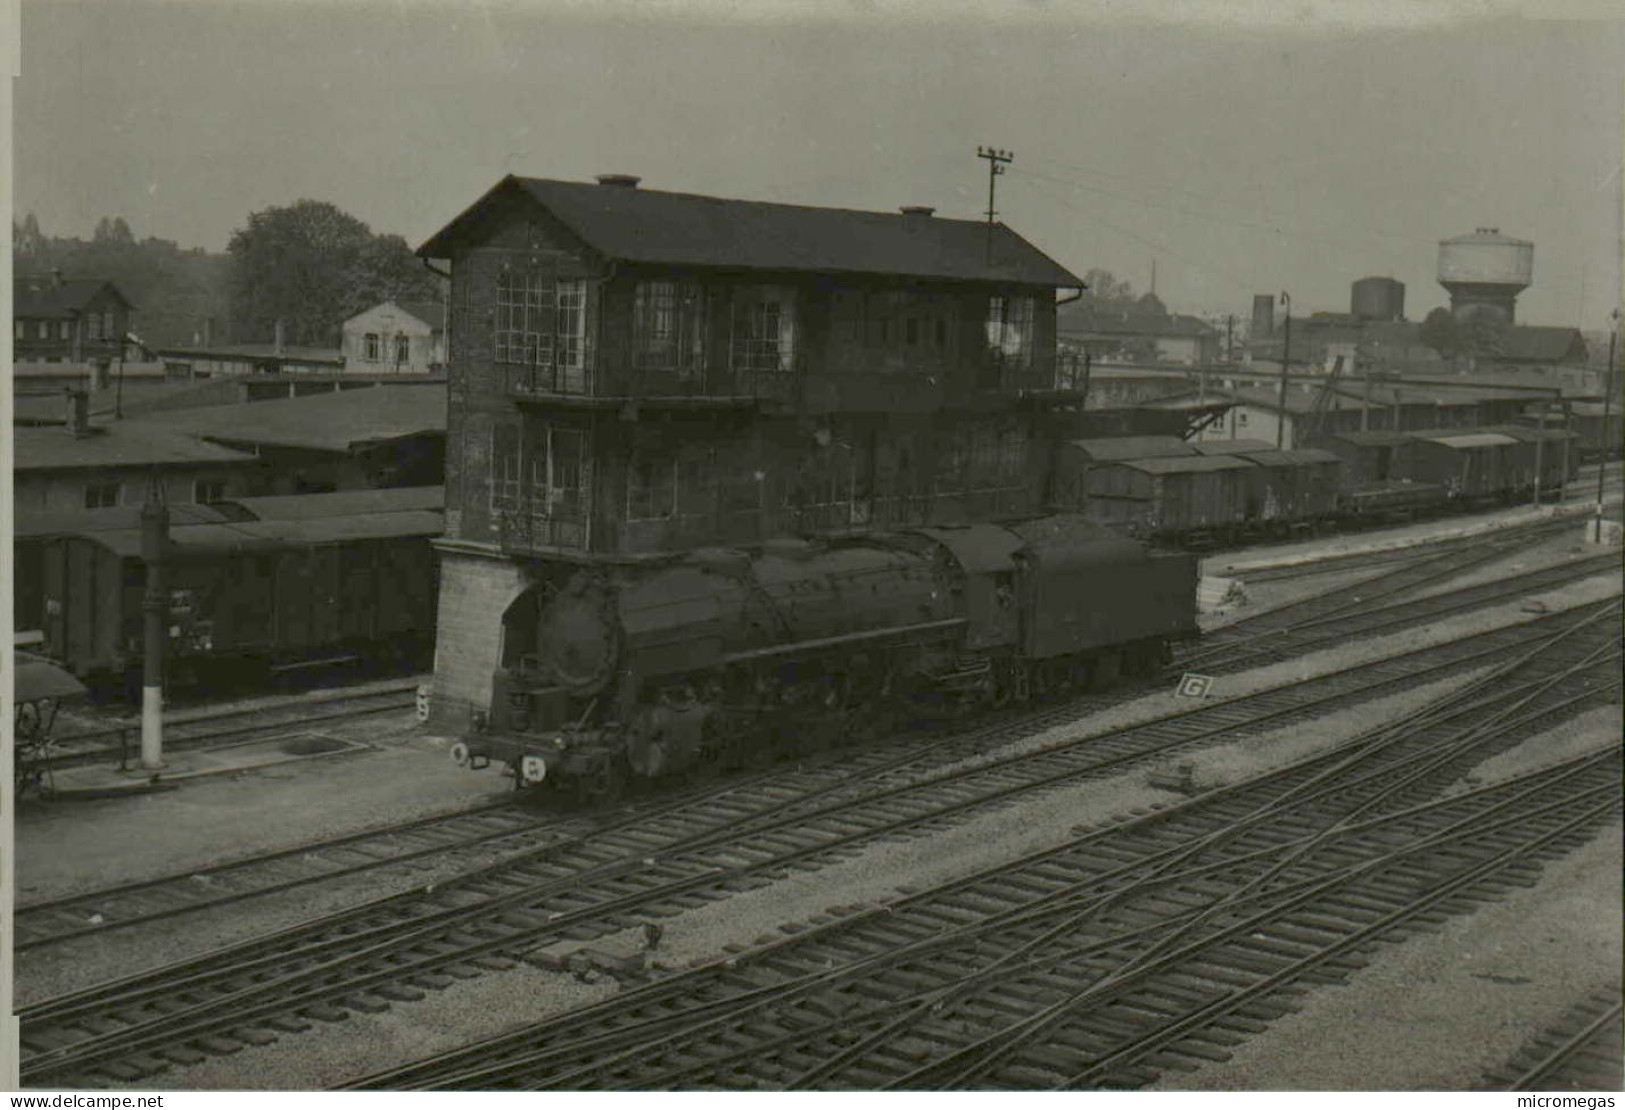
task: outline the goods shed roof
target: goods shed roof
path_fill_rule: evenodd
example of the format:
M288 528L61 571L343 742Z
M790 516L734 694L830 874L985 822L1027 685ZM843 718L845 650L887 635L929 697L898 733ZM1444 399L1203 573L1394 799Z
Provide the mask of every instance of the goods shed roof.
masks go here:
M1225 440L1192 441L1188 444L1198 453L1204 455L1231 455L1254 451L1275 451L1274 445L1264 440L1242 438Z
M239 507L258 520L318 519L357 514L386 513L419 510L437 511L443 509L445 500L443 485L346 491L312 494L253 497L232 499L229 504Z
M849 272L1083 288L1084 282L1006 226L995 225L990 262L986 222L784 204L659 191L633 186L525 178L510 175L418 249L425 257L449 257L466 236L487 224L497 207L519 196L539 205L594 250L608 258L643 263L780 271Z
M1177 458L1148 458L1121 461L1121 465L1147 473L1158 474L1200 473L1253 468L1253 463L1238 457L1212 455Z
M1577 433L1560 427L1548 427L1543 429L1533 426L1511 425L1498 425L1478 429L1479 431L1496 433L1506 435L1523 442L1560 442L1579 438Z
M1122 437L1074 440L1069 443L1094 461L1118 461L1141 458L1183 456L1196 455L1196 451L1189 443L1172 436L1128 436Z
M1423 433L1413 433L1415 439L1439 444L1456 449L1468 449L1495 446L1503 446L1515 444L1519 441L1507 435L1487 432L1433 435Z
M14 517L15 538L41 538L54 535L72 535L111 531L139 529L141 509L134 506L116 507L45 513L20 512ZM230 519L230 515L211 505L177 504L168 506L172 527L191 524L224 522Z
M444 435L447 424L445 383L433 384L393 385L321 393L287 399L155 413L141 418L141 422L221 442L345 453L367 445L417 435Z
M129 421L95 425L90 435L76 437L63 426L18 426L13 428L15 469L21 471L238 463L255 464L255 456L204 441L180 431Z

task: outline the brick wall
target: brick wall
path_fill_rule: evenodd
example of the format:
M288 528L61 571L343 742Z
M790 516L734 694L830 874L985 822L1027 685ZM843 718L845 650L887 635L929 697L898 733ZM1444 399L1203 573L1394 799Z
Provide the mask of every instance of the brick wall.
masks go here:
M431 727L455 734L467 729L471 709L490 710L492 676L500 662L503 613L528 585L520 566L494 552L486 552L461 544L440 547L441 571L431 718Z

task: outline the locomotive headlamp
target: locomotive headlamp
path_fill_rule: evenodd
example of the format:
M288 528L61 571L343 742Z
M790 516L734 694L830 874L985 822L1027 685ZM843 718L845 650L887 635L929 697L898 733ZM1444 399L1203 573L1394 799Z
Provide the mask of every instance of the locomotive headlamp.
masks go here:
M459 766L464 766L468 764L470 757L470 753L467 744L459 741L451 746L450 755L454 763Z
M534 755L524 755L521 762L521 775L526 784L539 784L545 779L547 770L546 762L542 757Z

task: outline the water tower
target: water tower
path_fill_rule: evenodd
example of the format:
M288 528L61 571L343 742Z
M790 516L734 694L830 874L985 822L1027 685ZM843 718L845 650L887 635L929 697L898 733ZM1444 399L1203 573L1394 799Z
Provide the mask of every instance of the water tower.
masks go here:
M1402 320L1404 315L1405 284L1389 277L1367 277L1355 281L1351 288L1351 314L1368 321L1384 321L1389 322Z
M1497 228L1479 228L1474 233L1440 241L1438 256L1438 280L1451 294L1451 311L1458 320L1479 312L1494 312L1510 324L1514 322L1516 297L1532 283L1533 242L1502 235Z

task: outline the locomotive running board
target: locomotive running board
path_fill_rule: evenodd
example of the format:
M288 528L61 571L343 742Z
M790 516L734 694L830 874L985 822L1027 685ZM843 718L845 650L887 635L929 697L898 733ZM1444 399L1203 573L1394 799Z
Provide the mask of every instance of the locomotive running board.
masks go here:
M728 655L719 660L723 665L744 662L797 652L814 651L839 647L855 643L894 639L929 633L951 631L968 625L966 618L953 618L939 621L848 634L839 636L799 641Z

